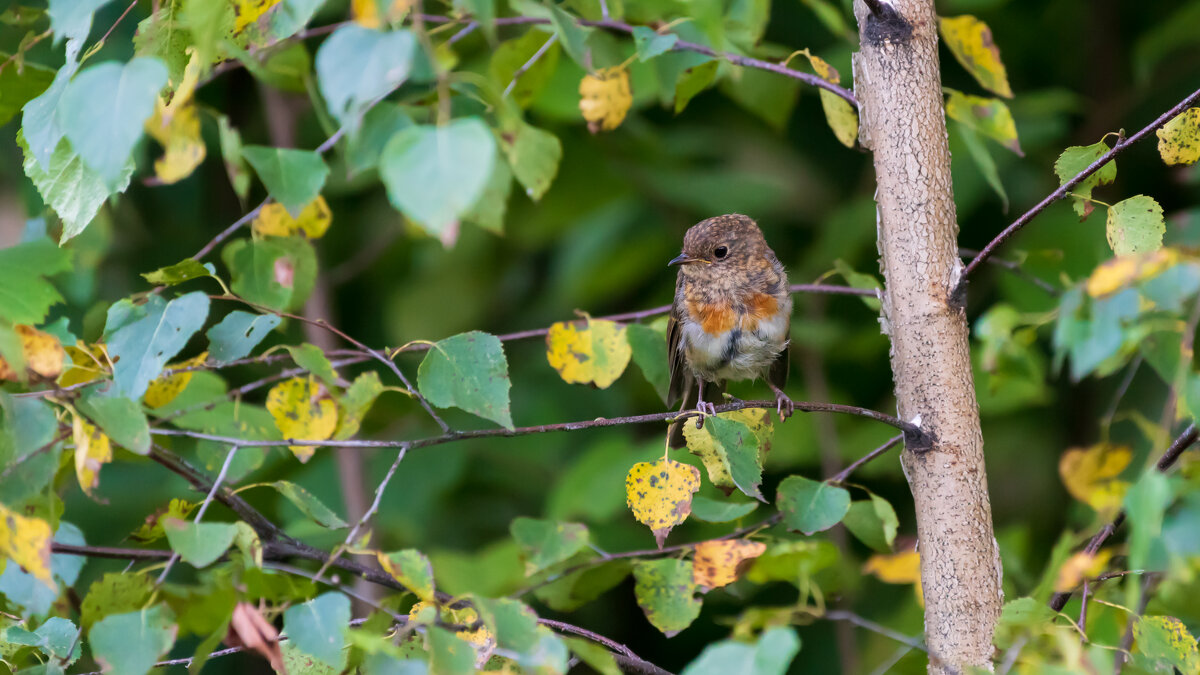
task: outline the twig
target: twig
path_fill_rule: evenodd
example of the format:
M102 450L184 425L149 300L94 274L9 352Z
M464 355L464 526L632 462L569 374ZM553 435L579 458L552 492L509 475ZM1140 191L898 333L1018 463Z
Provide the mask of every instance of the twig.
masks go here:
M525 74L548 50L553 45L557 38L557 33L552 33L543 45L523 64L515 71L510 82L503 91L502 97L507 98L521 76Z
M202 247L192 258L198 261L202 259L216 247L220 243L237 232L240 228L254 220L265 206L269 203L269 198L264 200L257 206L249 212L242 216L224 230L219 233L211 240Z
M1111 425L1114 418L1117 412L1121 401L1126 393L1143 361L1143 356L1139 353L1131 362L1119 386L1109 407L1101 421L1101 426L1107 430Z
M925 652L929 652L923 640L903 634L848 611L834 610L825 613L819 617L835 621L844 620L858 626L889 638L913 648Z
M100 45L104 44L115 29L136 5L138 0L134 0L114 22L96 44Z
M1050 283L1024 270L1018 263L1000 258L989 258L985 261L1009 271L1014 275L1038 287L1048 294L1056 297L1061 295L1061 291ZM973 258L979 255L978 251L971 249L960 247L958 253L960 258Z
M1194 444L1200 436L1200 432L1195 423L1191 423L1180 436L1176 438L1156 463L1156 467L1159 471L1164 473L1172 467L1185 450ZM1122 525L1126 518L1125 511L1120 511L1112 522L1105 525L1090 539L1083 551L1090 555L1095 555L1108 538ZM1055 593L1049 602L1050 608L1060 612L1072 595L1071 591Z
M263 539L273 539L277 538L288 539L276 525L255 509L241 497L227 488L215 491L215 498L235 512L239 517L250 525ZM152 442L149 457L171 471L181 476L197 489L206 492L211 489L212 484L205 475L182 458ZM230 439L227 443L245 448L246 442L240 439Z
M239 446L234 443L230 448L218 474L205 498L198 509L193 522L198 525L224 480ZM179 554L175 552L167 562L156 583L160 585L164 582L173 566L179 559Z
M988 243L978 255L974 257L966 267L959 282L959 287L965 284L969 275L992 255L998 247L1004 243L1050 205L1066 196L1070 191L1132 145L1143 139L1191 106L1200 98L1199 88L1141 130L1129 137L1116 143L1111 149L1082 171L1055 190L1031 209L1023 214ZM956 288L952 296L959 295L960 289Z
M418 449L460 440L488 437L514 437L547 432L570 431L634 424L664 422L698 416L696 411L668 411L659 413L611 418L596 418L592 420L522 427L511 429L499 428L448 432L443 435L408 441L374 440L311 440L301 439L261 440L243 439L187 430L152 428L151 434L163 436L182 436L231 444L236 443L244 447L272 447L293 445L319 447L334 445L351 448L398 448L407 445L409 449ZM795 409L800 411L848 414L875 420L902 430L909 434L926 434L920 428L884 413L850 405L796 401ZM717 413L756 408L774 409L778 403L773 400L732 401L714 408Z
M880 446L866 455L847 466L847 467L828 480L828 482L837 484L844 483L849 476L851 474L863 465L883 454L904 440L903 433L890 439Z

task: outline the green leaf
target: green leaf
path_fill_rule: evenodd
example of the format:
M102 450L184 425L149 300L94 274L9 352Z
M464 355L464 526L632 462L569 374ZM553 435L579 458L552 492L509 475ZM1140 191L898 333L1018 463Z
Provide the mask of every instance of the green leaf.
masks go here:
M819 22L832 34L836 37L850 38L854 35L840 9L833 3L828 0L801 0L801 2L815 14Z
M631 347L633 359L640 369L648 382L652 385L659 396L665 403L669 387L669 375L667 361L664 356L667 352L667 344L663 332L642 324L629 324L626 328L626 336Z
M173 286L195 278L210 277L215 277L215 269L211 263L202 263L192 258L188 258L176 264L161 268L153 272L140 275L149 283L159 285Z
M590 27L584 27L579 24L576 18L555 4L550 4L550 21L559 42L570 57L580 66L588 68L587 49L586 42L592 30Z
M56 40L63 38L72 38L85 41L89 34L92 23L93 13L111 0L48 0L47 11Z
M430 349L418 369L418 389L432 404L442 408L455 406L508 428L513 428L510 409L509 392L511 385L502 344L495 336L477 331L472 331L438 341Z
M969 127L960 123L949 126L954 134L960 139L982 175L993 190L1000 198L1005 211L1008 207L1008 197L999 175L995 161L977 133Z
M882 290L882 285L874 275L857 272L847 263L838 258L834 263L834 268L851 287L875 291ZM880 311L881 303L878 297L872 296L860 296L862 300L867 307L876 312Z
M805 589L816 574L838 564L843 559L837 548L829 541L816 539L807 541L784 541L772 545L765 554L757 558L746 573L745 578L752 582L759 584L775 581L787 582Z
M517 71L525 65L544 45L548 38L547 33L532 27L519 37L500 43L492 54L489 66L489 72L492 80L501 91L511 83ZM561 52L561 48L556 40L515 82L510 95L520 108L527 108L548 83L556 70Z
M346 640L345 635L350 619L350 600L338 592L327 592L308 602L288 608L284 614L284 630L300 651L340 671L345 666L347 655L343 650Z
M39 324L43 322L50 307L63 301L62 297L45 276L71 271L72 252L57 247L49 239L41 238L4 249L0 249L0 318L15 324Z
M691 561L673 559L638 561L634 568L636 600L649 621L669 638L688 627L699 615L702 603L696 596L697 587L693 580L693 570Z
M0 422L0 466L11 467L15 462L23 459L52 441L57 430L57 422L53 408L45 401L39 398L16 397L0 391L0 408L3 412Z
M242 150L243 157L250 163L273 199L283 205L293 218L297 218L301 210L318 196L330 172L321 156L313 151L257 146L245 146Z
M564 637L563 641L567 644L571 652L583 663L601 675L621 675L622 671L617 665L613 653L600 644L580 638L570 637Z
M64 243L84 230L111 194L123 192L127 189L134 169L133 160L126 163L125 170L114 185L107 184L100 174L87 166L79 155L75 154L69 141L61 139L46 160L40 163L27 144L22 132L18 132L18 143L24 151L24 170L45 203L50 206L63 222L63 231L59 243Z
M296 262L276 238L255 240L236 239L222 250L222 259L231 274L231 289L233 293L251 302L281 311L292 304L296 281Z
M430 672L440 675L470 675L476 672L475 665L476 652L469 643L456 637L454 633L436 626L428 626L426 636L430 647L429 652Z
M1068 147L1055 162L1054 169L1061 185L1068 182L1109 151L1109 147L1102 141L1092 145ZM1095 208L1090 198L1095 187L1110 184L1115 180L1117 173L1116 161L1109 161L1098 170L1073 188L1073 207L1082 220Z
M1053 620L1056 614L1046 603L1032 597L1023 597L1004 603L999 621L1000 626L1016 627L1031 629Z
M496 161L493 165L492 173L482 194L469 211L463 214L463 220L474 223L485 229L497 233L502 233L504 228L504 219L512 187L513 177L511 170L506 162Z
M555 611L566 612L573 611L589 603L623 582L632 571L632 563L626 559L616 559L572 572L535 589L534 593L538 600ZM562 562L560 567L568 569L576 565L594 559L594 554L582 553Z
M232 126L227 115L217 115L219 143L224 164L231 187L240 200L244 202L249 191L251 178L248 166L242 154L243 147L240 132Z
M171 548L179 555L182 560L198 568L206 567L221 557L232 544L238 530L233 523L211 523L186 521L173 518L168 518L163 520L163 528Z
M110 615L92 626L88 634L90 647L97 662L102 664L105 670L124 675L144 675L169 651L174 643L178 630L171 610L164 605L157 605L148 609L122 614Z
M338 529L345 528L350 525L304 488L294 483L286 481L277 481L266 485L273 488L315 522L325 528Z
M292 283L292 294L287 309L300 309L307 300L315 287L318 263L313 245L305 236L298 235L283 237L271 237L272 242L282 249L286 254L286 258L291 267Z
M513 125L507 126L501 134L501 146L507 157L513 173L517 179L526 189L527 196L534 201L539 201L549 188L558 170L562 155L562 145L557 136L547 131L531 126L518 119Z
M711 85L715 79L719 64L716 60L710 60L703 63L690 67L680 73L675 84L675 101L674 110L676 114L681 113L692 99Z
M26 103L22 109L22 126L20 132L27 142L29 148L39 165L44 168L49 166L51 157L64 136L63 130L57 119L56 111L62 95L78 67L77 54L81 46L78 41L70 40L68 44L66 63L58 70L51 85L40 95Z
M511 533L521 548L526 567L526 574L530 575L542 569L566 560L585 548L589 542L589 534L585 525L577 523L561 522L520 517L513 521L510 527Z
M1002 99L981 97L966 94L950 88L943 88L948 96L945 107L947 116L961 123L965 126L990 138L1019 156L1025 156L1020 147L1014 120L1006 103Z
M144 455L148 454L150 446L150 430L145 414L137 403L127 398L105 396L93 390L88 390L76 403L77 408L90 420L99 426L110 438L113 442L137 454Z
M783 522L790 530L802 532L807 535L828 529L842 520L850 508L850 496L847 490L822 482L816 482L800 476L790 476L779 485L777 493L777 503L783 515Z
M758 437L742 420L728 417L732 413L722 413L725 417L719 415L706 417L703 429L695 429L694 425L686 425L684 430L689 451L702 460L714 485L718 487L729 488L735 487L748 496L765 502L759 487L763 478Z
M333 438L337 440L349 439L358 433L362 420L373 404L375 400L384 390L377 372L369 371L358 376L342 396L338 399L339 419Z
M1166 476L1154 469L1149 469L1128 490L1124 499L1124 505L1130 529L1128 552L1130 569L1149 569L1153 565L1166 565L1164 542L1161 537L1165 510L1172 500L1172 493ZM1132 588L1140 586L1135 584Z
M776 627L764 632L755 644L749 644L733 640L725 640L709 644L699 656L683 670L681 675L784 675L800 648L800 640L792 627Z
M181 81L189 58L186 50L192 45L192 35L181 19L181 2L167 3L156 13L149 16L138 23L137 30L132 39L136 56L146 56L158 58L167 68L169 82L177 86Z
M491 175L496 153L495 139L485 123L476 117L457 119L443 126L422 125L410 127L393 136L384 148L380 160L380 172L391 203L408 217L442 240L444 244L451 245L457 239L457 227L453 224L466 214L481 196Z
M1134 624L1133 633L1136 644L1136 653L1144 657L1151 662L1158 672L1177 670L1182 673L1193 673L1200 672L1200 651L1195 640L1181 620L1170 616L1140 616Z
M721 90L747 111L757 116L778 132L782 132L791 118L799 95L800 81L788 78L779 78L773 73L759 69L740 67L731 68L730 75L721 82ZM853 147L857 129L857 117L847 103L832 93L821 88L819 93L829 126L847 147ZM702 79L695 83L703 90L707 86ZM847 140L839 132L850 135ZM701 72L702 77L708 76Z
M758 506L758 502L731 502L721 501L697 495L692 498L691 511L691 517L707 522L714 523L732 522L741 518L754 511Z
M211 327L206 333L209 343L209 358L218 363L225 363L246 357L282 320L277 314L256 314L234 309L221 322Z
M48 658L65 661L62 665L69 666L82 654L82 645L75 642L78 629L70 620L59 617L51 617L35 630L31 632L19 626L12 626L0 633L0 637L10 643L35 647ZM74 645L74 653L70 652Z
M285 348L291 355L295 363L320 379L329 387L335 387L340 379L329 360L320 348L308 343L297 346L286 346Z
M282 0L272 14L270 20L270 35L277 40L284 40L294 35L304 28L323 5L326 0Z
M200 63L212 63L217 61L221 43L232 31L234 26L234 11L233 3L221 2L212 2L208 0L183 0L184 19L192 34Z
M99 621L105 617L135 610L145 605L154 590L154 581L146 575L139 573L107 573L100 579L92 583L82 603L80 613L80 623L85 630L89 630Z
M453 0L453 6L479 23L489 43L494 44L496 39L496 26L495 22L496 14L495 0Z
M428 558L416 549L405 549L389 553L380 553L376 555L382 568L398 582L410 590L421 600L428 602L434 602L435 581L431 564Z
M673 33L661 34L646 26L636 26L633 31L633 35L639 61L645 62L672 49L678 40L678 36Z
M27 62L20 69L11 65L0 72L0 90L5 94L0 99L0 126L5 125L27 103L47 90L54 80L56 73L54 69ZM6 61L11 55L0 50L0 61Z
M407 78L411 70L416 41L411 32L404 30L382 32L364 27L356 23L348 23L341 26L326 39L317 51L315 66L320 90L332 115L349 129L356 129L368 107L400 86Z
M353 174L375 168L378 164L383 148L391 137L414 124L410 116L399 106L389 103L382 103L372 107L365 113L361 125L349 134L345 155L348 169Z
M893 508L888 501L872 493L869 500L856 501L851 504L843 522L847 529L857 538L873 550L881 552L890 552L898 529L898 519Z
M479 611L482 619L497 641L499 647L522 653L532 650L538 642L538 617L529 607L520 601L508 598L493 599L474 597L472 601Z
M117 393L134 400L140 400L150 382L158 377L168 361L180 352L194 333L204 325L209 307L209 299L205 293L196 291L167 302L157 295L152 296L144 305L134 306L127 299L115 304L109 309L105 333L108 337L108 353L114 364L114 378Z
M167 83L167 70L160 60L152 57L137 57L125 64L108 62L83 70L67 85L56 111L57 119L73 148L89 167L97 171L112 190L121 184L134 146L142 134L144 122L153 115L157 94Z
M1106 227L1107 239L1114 253L1119 256L1153 252L1161 248L1165 231L1165 225L1162 208L1153 198L1145 195L1138 195L1118 202L1108 209Z

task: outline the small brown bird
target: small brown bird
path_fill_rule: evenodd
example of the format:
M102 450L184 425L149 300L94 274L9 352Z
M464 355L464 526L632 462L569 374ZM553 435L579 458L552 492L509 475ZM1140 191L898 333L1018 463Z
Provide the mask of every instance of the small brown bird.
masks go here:
M792 302L785 270L751 218L737 213L706 219L690 228L685 236L681 254L668 263L679 267L675 297L667 328L670 381L668 407L682 400L681 411L693 407L703 413L712 414L716 403L721 402L725 381L764 377L775 394L778 412L782 420L794 412L794 403L783 391L788 376L788 348ZM683 447L683 420L671 426L670 447Z

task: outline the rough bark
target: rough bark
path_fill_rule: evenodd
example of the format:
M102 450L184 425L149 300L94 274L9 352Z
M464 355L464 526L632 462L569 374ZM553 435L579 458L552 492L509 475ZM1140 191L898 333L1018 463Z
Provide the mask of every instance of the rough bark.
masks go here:
M855 91L860 104L862 145L873 151L877 180L878 243L885 282L881 323L891 342L891 360L900 417L931 433L935 440L931 450L903 452L902 464L914 498L926 608L925 629L932 673L959 672L964 665L991 667L993 633L1002 602L1000 561L993 532L978 411L974 388L966 319L961 302L951 296L963 269L957 254L957 228L937 47L937 20L932 0L872 1L878 16L861 0L854 7L860 29L861 50L854 58Z

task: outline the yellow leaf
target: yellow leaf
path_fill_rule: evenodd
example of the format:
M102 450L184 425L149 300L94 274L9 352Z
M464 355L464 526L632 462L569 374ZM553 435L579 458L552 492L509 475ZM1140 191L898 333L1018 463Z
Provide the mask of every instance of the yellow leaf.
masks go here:
M274 419L276 426L285 438L291 440L325 440L331 437L337 425L337 406L322 389L313 377L306 378L294 377L275 386L268 393L266 407ZM315 446L288 446L301 462L305 462L315 453Z
M129 537L141 543L149 543L162 538L165 534L162 523L165 518L173 518L181 520L186 520L199 504L176 498L172 498L167 507L157 510L145 519L138 529L131 533Z
M989 27L983 22L970 14L957 17L940 17L940 31L947 46L956 58L984 88L1006 98L1012 98L1013 94L1008 81L1006 71Z
M970 95L948 88L943 88L948 95L945 109L948 116L989 137L1020 156L1025 156L1020 146L1014 120L1010 110L1005 102L996 98L989 98Z
M1200 107L1193 107L1186 110L1156 131L1159 153L1167 165L1190 165L1200 160Z
M624 371L632 355L632 351L626 335L626 326L607 320L589 320L584 321L562 322L551 325L546 337L548 361L568 383L591 383L602 389L611 385Z
M762 555L766 549L766 543L741 539L704 541L696 546L693 564L693 581L699 586L711 589L720 588L734 582L746 568L752 560Z
M737 449L723 446L713 434L713 425L705 423L702 428L696 429L694 421L683 425L683 431L687 448L694 455L701 459L706 469L710 482L728 494L739 487L732 476L730 454ZM757 441L760 455L769 450L773 429L769 413L766 409L756 408L719 413L717 417L742 423L753 433Z
M284 206L276 202L269 203L262 208L251 225L256 234L268 236L289 236L301 232L310 239L320 238L326 233L332 221L332 213L324 197L319 195L316 199L304 207L297 218L293 219Z
M282 0L234 0L235 25L234 32L238 33L257 21L264 14L278 4Z
M386 3L388 0L351 0L351 13L354 21L365 27L375 29L383 27L384 22L380 13L380 5ZM409 8L411 0L392 0L387 11L387 22L393 23L401 20Z
M167 107L160 98L155 113L145 124L147 133L164 147L164 155L155 161L155 174L163 184L173 184L189 176L203 161L206 155L206 147L200 135L200 123L194 103L188 103L171 114L167 113Z
M75 464L77 479L82 490L88 495L94 497L93 490L98 487L101 467L112 460L113 454L109 438L98 429L76 414L73 418L73 439L75 446Z
M108 359L105 345L97 343L90 346L79 340L75 346L65 346L65 353L70 357L71 366L67 367L59 378L58 383L60 387L66 387L76 384L92 381L111 373L111 367Z
M828 124L838 140L847 147L853 148L857 139L858 127L858 118L857 114L847 101L830 91L820 88L819 95L826 118ZM836 69L823 59L812 54L807 49L800 52L807 57L816 74L823 79L834 84L840 84L840 75Z
M1087 293L1093 297L1103 297L1128 287L1133 284L1152 278L1178 263L1182 257L1176 249L1164 248L1148 253L1115 257L1104 262L1093 271L1086 284Z
M1068 492L1075 498L1086 503L1105 516L1116 514L1129 483L1115 479L1130 463L1132 453L1129 447L1100 443L1089 448L1071 448L1061 456L1059 467L1059 473Z
M157 408L167 405L183 392L192 378L194 371L189 370L165 376L161 376L150 383L144 396L144 403L151 408ZM195 367L203 364L207 358L208 352L206 351L191 359L172 365L167 365L167 370Z
M51 574L51 544L53 536L50 526L46 521L20 515L0 502L0 555L16 563L25 571L52 589L57 589Z
M621 66L600 69L594 74L586 74L581 81L579 88L581 99L579 105L583 117L588 123L588 128L591 133L614 130L622 123L633 103L628 70Z
M1059 569L1054 588L1055 592L1070 592L1080 585L1084 579L1094 578L1102 574L1112 555L1111 550L1103 550L1094 555L1083 551L1074 553Z
M920 569L920 555L914 550L889 554L873 554L864 565L863 572L875 576L886 583L897 584L913 584L919 604L924 605Z
M464 626L479 624L475 630L463 630L456 632L456 636L471 643L477 654L477 667L481 667L490 657L496 646L495 636L491 632L482 622L476 609L470 604L458 609L443 607L440 613L440 619L442 623ZM426 618L437 616L438 607L429 601L421 600L412 606L408 614L409 620L415 623L428 623L420 617L423 610L429 609L430 613L426 613Z
M58 339L54 336L36 329L31 326L17 324L14 328L20 342L26 372L38 378L51 380L59 376L64 366L65 353ZM23 374L17 372L0 356L0 380L16 380L23 379Z
M664 458L652 463L644 462L634 465L628 473L626 481L627 504L638 521L650 527L660 549L672 527L684 522L691 511L692 496L700 487L700 473L695 467Z

